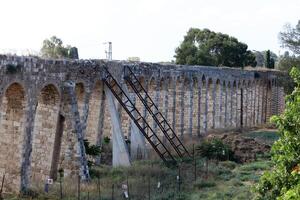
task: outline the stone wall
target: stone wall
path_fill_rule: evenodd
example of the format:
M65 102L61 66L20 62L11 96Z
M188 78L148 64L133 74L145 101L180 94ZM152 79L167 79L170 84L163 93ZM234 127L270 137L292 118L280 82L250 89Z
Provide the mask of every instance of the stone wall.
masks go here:
M131 120L123 108L117 104L118 115L112 115L102 78L104 74L104 68L106 66L123 87L128 88L129 94L139 111L160 137L162 141L166 142L161 131L149 116L147 116L143 105L123 79L123 71L124 65L130 65L153 100L180 138L199 137L212 129L256 126L267 123L271 115L283 112L284 106L284 90L277 82L277 77L282 75L275 71L256 71L219 67L164 65L149 63L128 63L120 61L109 62L101 60L44 60L36 58L0 55L0 177L6 175L5 189L15 191L24 190L32 185L44 183L47 178L55 178L59 168L63 168L66 175L73 175L81 173L82 177L86 175L83 171L87 172L83 165L86 160L81 144L83 138L87 139L93 144L100 144L104 136L111 137L113 132L112 118L120 117L122 133L130 139L133 130Z

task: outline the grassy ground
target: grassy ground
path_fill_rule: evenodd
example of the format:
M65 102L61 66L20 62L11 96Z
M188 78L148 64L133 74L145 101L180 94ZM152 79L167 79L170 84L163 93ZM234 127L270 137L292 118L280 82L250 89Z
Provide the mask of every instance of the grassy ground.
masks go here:
M99 199L99 195L102 200L115 199L125 199L122 195L122 185L128 185L130 200L142 200L146 199L157 200L168 200L166 199L174 200L185 199L190 200L231 199L235 200L251 199L254 195L251 190L254 184L258 181L261 174L272 167L272 164L269 157L265 155L257 155L257 161L245 164L240 164L230 161L217 162L211 161L207 168L203 159L197 158L195 162L192 160L188 160L182 163L179 168L168 168L159 161L141 161L133 163L133 166L129 168L112 168L109 166L94 167L92 173L94 177L91 183L87 184L82 183L80 195L82 199ZM66 179L62 182L64 199L78 199L78 187L77 180L73 179ZM273 131L263 130L249 132L244 134L245 136L255 138L263 141L269 144L273 143L279 136ZM49 188L49 194L43 193L43 186L36 186L34 189L37 195L36 199L59 199L60 193L59 183L56 183ZM7 199L23 199L19 197L11 197Z

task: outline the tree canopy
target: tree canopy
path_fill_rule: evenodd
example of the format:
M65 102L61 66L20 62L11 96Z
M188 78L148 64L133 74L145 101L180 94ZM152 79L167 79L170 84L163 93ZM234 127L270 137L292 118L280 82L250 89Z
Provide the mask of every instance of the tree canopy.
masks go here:
M234 37L232 37L226 34L213 32L208 29L191 28L184 37L184 41L180 45L175 51L176 64L202 65L215 66L242 67L251 65L252 66L256 66L255 55L249 50L247 50L248 46L244 43L240 42Z
M280 139L273 144L272 149L272 160L274 164L272 171L265 172L261 178L259 184L256 188L258 195L257 199L266 200L264 199L293 200L300 199L300 122L300 70L293 67L290 73L295 82L296 86L292 94L286 97L286 107L284 113L281 115L272 117L272 121L277 125L280 136Z
M53 36L49 39L45 39L43 42L42 48L41 49L41 53L42 57L47 58L63 58L78 59L78 49L75 47L69 46L71 45L64 46L62 40L55 36Z
M279 38L282 45L282 47L288 48L291 51L295 54L296 54L300 55L300 19L297 24L294 28L289 24L286 25L283 31L279 33Z

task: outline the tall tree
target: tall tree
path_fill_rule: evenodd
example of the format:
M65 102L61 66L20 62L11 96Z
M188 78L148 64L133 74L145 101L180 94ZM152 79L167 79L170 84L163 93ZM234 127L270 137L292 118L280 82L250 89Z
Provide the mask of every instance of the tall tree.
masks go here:
M55 36L53 36L49 39L45 39L43 42L43 44L41 49L41 53L42 57L47 58L65 58L78 59L78 49L75 47L69 46L71 45L64 46L62 40Z
M290 24L286 24L283 31L279 33L279 38L281 42L282 46L282 47L287 48L295 54L296 54L300 55L300 19L297 24L293 29Z
M237 39L226 34L213 32L208 29L203 29L191 28L184 37L184 40L176 50L175 53L176 63L179 64L202 65L217 66L242 67L251 65L252 66L256 66L255 55L251 51L247 50L248 46L245 44L238 41Z
M274 58L271 57L271 51L269 50L268 49L265 53L265 59L266 57L265 62L265 67L273 69L275 65L275 61Z

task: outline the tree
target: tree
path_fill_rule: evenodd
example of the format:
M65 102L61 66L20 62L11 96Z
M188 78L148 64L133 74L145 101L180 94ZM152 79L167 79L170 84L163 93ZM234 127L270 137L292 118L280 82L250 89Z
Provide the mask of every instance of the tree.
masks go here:
M286 24L283 31L279 33L279 39L282 45L282 47L287 48L295 54L300 55L300 19L295 27L296 28L292 28L290 24Z
M265 67L269 68L274 69L275 63L274 57L273 59L271 56L271 51L269 50L267 50L265 54L265 59L266 57L265 62Z
M203 29L191 28L184 37L184 41L180 45L175 51L176 64L202 65L217 66L242 67L251 65L252 66L256 66L255 55L251 51L247 50L248 46L245 44L240 42L235 38L223 33L216 33L207 29Z
M196 148L198 155L204 158L205 158L206 166L206 177L208 174L208 169L209 161L213 159L220 161L228 159L232 153L232 152L229 146L225 144L219 139L214 139L210 140L206 140L204 141Z
M300 56L290 55L288 51L286 51L283 56L280 56L279 58L278 65L278 69L280 70L289 72L291 70L292 66L296 67L300 69Z
M293 67L290 73L295 82L296 86L292 94L286 97L286 107L284 113L279 116L273 116L271 119L276 125L281 138L273 144L271 152L273 164L274 164L272 171L265 172L261 178L259 183L256 188L258 194L257 199L272 199L285 200L300 199L300 122L300 70Z
M65 58L78 59L78 49L69 45L65 46L63 46L63 41L55 36L53 36L49 39L45 39L43 42L43 45L41 49L41 53L42 57L47 58Z

